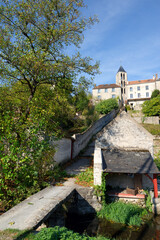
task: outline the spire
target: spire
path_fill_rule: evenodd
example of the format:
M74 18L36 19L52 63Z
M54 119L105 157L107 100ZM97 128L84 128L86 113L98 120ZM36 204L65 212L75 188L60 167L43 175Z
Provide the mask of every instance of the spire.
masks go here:
M126 72L122 66L120 66L118 72Z

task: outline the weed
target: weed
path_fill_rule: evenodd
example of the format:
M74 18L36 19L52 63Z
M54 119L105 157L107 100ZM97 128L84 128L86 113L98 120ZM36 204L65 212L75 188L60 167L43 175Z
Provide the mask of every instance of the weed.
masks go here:
M91 167L87 168L84 172L82 172L76 176L76 183L82 186L89 187L93 187L93 167Z
M135 225L140 226L142 222L142 218L147 212L143 209L136 205L132 204L127 204L119 201L117 202L116 202L108 204L104 204L102 208L98 213L98 217L113 221L118 223L122 223L128 225Z
M143 122L142 126L153 135L160 135L160 125L152 124L144 124Z

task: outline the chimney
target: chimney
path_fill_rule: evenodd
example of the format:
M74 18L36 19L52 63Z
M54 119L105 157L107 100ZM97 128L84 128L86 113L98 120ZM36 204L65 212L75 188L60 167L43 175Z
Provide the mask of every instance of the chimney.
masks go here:
M158 80L158 74L156 74L156 80Z
M94 84L94 89L96 86L96 84Z
M155 80L155 76L153 74L153 80Z

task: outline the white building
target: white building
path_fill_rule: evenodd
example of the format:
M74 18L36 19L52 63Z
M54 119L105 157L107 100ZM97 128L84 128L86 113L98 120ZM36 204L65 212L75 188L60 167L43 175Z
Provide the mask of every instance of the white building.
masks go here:
M140 107L143 102L150 99L152 93L155 89L159 89L160 91L160 79L158 79L158 75L154 76L153 77L152 79L140 80L132 81L128 81L127 73L121 65L116 75L116 84L109 84L99 85L97 86L95 85L92 91L92 95L95 101L96 100L103 100L111 98L116 98L118 97L123 103L127 103L132 107L136 108Z

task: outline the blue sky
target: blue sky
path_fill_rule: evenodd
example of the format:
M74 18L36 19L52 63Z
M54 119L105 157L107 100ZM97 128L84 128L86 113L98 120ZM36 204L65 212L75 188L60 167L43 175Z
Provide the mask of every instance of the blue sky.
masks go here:
M84 0L88 7L84 10L83 14L87 16L96 14L99 19L99 23L94 25L93 27L85 32L85 38L80 50L83 56L89 56L96 60L100 61L100 68L101 74L96 76L94 81L97 85L104 84L115 83L115 76L121 64L128 74L128 81L147 79L154 77L152 75L157 73L160 78L160 0Z

